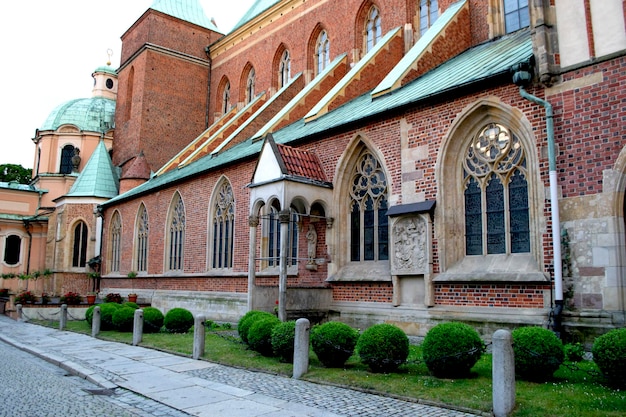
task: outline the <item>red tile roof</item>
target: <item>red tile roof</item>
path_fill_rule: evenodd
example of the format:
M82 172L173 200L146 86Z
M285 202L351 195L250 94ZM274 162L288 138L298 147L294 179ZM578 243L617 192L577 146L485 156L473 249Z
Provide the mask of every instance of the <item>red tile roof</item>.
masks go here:
M276 144L278 150L287 170L287 175L302 177L323 182L327 182L327 180L318 157L314 153L280 144Z

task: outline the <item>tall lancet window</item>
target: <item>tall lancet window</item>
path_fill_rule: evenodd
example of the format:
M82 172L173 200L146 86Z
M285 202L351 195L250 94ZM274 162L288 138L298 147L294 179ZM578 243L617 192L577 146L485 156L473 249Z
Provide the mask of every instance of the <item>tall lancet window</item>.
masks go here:
M212 264L212 268L233 268L233 262L235 205L232 187L225 180L219 187L217 191L218 195L213 210L213 245L212 251L213 257Z
M185 230L185 208L181 196L177 193L175 198L172 204L170 214L168 244L168 270L183 270Z
M148 243L149 226L148 219L148 214L145 205L141 204L138 214L136 225L136 267L137 271L147 271Z

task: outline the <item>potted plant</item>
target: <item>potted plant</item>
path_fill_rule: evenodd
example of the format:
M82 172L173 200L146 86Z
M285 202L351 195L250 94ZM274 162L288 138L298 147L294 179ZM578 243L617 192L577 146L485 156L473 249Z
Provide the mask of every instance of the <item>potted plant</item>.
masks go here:
M0 297L9 297L9 289L7 288L0 288Z
M128 294L128 301L136 303L138 296L132 289L130 294ZM133 279L137 276L137 272L133 271L129 271L127 275L129 279Z
M50 303L51 299L51 298L47 293L43 292L41 295L41 303L42 305L46 305Z
M64 304L71 305L76 305L81 304L82 300L82 296L75 292L70 291L65 294L60 298L60 302Z
M97 294L94 292L88 292L86 296L87 302L90 306L91 305L95 304L95 302Z

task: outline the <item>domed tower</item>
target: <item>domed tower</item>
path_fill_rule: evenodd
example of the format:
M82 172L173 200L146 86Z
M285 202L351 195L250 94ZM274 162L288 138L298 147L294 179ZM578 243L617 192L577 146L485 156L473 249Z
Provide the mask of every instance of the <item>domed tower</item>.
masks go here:
M94 83L91 97L70 100L57 106L49 115L32 139L36 146L32 185L40 189L45 189L49 191L42 202L43 206L53 206L52 201L70 190L77 177L102 139L108 151L112 148L118 81L116 71L107 65L98 67L93 73Z

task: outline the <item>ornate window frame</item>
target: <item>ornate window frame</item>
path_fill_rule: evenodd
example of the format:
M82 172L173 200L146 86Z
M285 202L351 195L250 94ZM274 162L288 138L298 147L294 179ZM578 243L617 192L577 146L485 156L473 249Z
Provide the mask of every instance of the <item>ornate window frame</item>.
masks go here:
M184 202L178 190L173 196L168 213L168 217L166 233L166 271L175 271L182 272L184 268L184 251L186 231L186 219Z
M435 172L438 189L437 203L434 217L440 272L434 281L464 281L468 280L505 282L512 281L544 281L548 278L543 271L544 257L542 241L546 228L544 214L545 205L544 196L544 185L541 180L537 147L533 132L533 127L520 110L502 103L498 98L487 98L478 101L469 106L457 118L444 138L440 149ZM465 202L465 183L467 179L465 172L465 162L470 142L479 136L481 131L490 123L506 126L518 139L525 152L524 156L528 197L529 251L522 253L510 253L470 255L466 254L466 218L459 214L464 212Z
M210 269L232 269L234 264L235 219L236 208L233 189L231 184L226 178L222 178L217 184L213 192L213 201L211 205L210 218L209 224L212 225L209 236L210 260Z
M135 225L135 268L137 272L147 272L148 268L149 228L149 216L145 205L142 201L138 210Z

